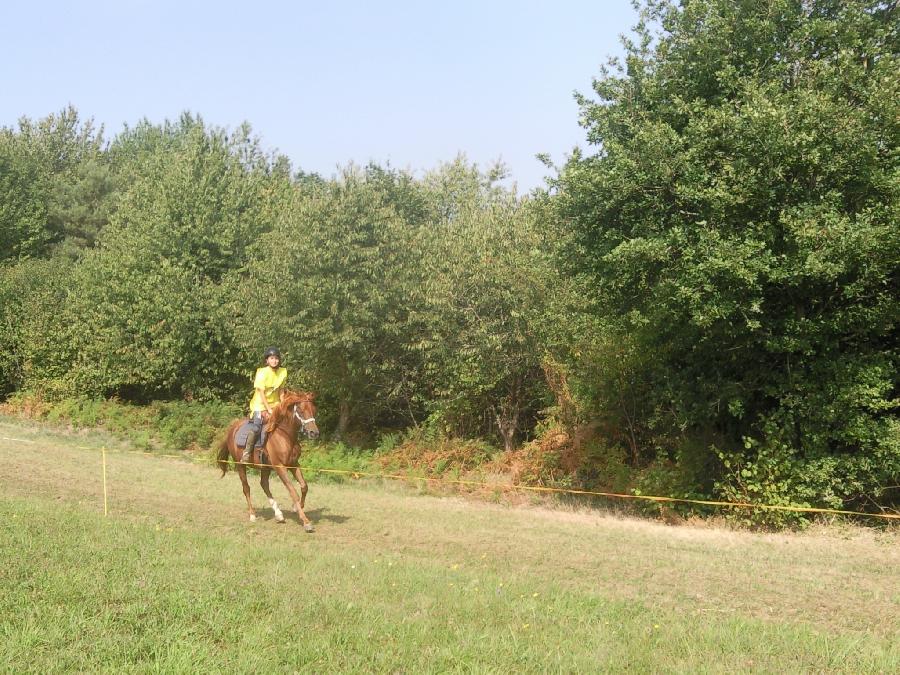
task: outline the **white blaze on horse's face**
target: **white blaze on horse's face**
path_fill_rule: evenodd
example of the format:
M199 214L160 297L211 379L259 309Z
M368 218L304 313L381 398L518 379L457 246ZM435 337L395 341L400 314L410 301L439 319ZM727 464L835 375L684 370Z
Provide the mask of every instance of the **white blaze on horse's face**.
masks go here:
M296 403L293 407L293 412L294 416L301 424L302 429L308 438L315 440L319 435L319 431L314 416L304 417Z

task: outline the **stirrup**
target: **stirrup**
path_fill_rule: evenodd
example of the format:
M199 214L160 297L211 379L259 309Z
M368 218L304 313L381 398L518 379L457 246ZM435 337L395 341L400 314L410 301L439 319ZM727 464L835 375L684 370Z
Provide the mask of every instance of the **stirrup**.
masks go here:
M245 464L249 464L252 460L253 448L244 448L241 458L241 463Z

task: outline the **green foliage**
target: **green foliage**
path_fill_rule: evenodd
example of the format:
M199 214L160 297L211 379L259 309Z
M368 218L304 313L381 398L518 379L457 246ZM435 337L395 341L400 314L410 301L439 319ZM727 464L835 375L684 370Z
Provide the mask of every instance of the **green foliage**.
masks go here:
M76 357L74 336L76 329L67 301L73 269L58 259L34 259L0 267L0 365L0 390L5 393L37 387L48 397L63 396L72 394L69 376L72 363Z
M0 266L0 392L7 394L18 388L21 383L21 365L22 323L27 293L23 292L24 284L30 278L23 265Z
M547 405L549 393L543 382L545 299L552 296L556 279L546 243L550 237L537 219L537 209L494 186L492 179L456 162L427 177L426 184L440 187L434 198L442 218L421 234L420 284L412 290L417 300L413 326L417 326L418 340L413 346L422 354L425 379L422 384L433 424L443 425L443 432L464 436L498 436L508 450L532 429L539 409Z
M759 484L754 489L726 470L717 486L719 494L741 494L748 499L831 505L868 503L884 484L896 484L897 273L900 256L898 154L900 84L896 6L884 2L735 3L724 0L648 3L626 58L594 83L597 101L581 97L582 120L598 153L574 156L559 179L558 216L574 230L569 250L575 271L590 276L607 339L591 342L601 377L599 402L604 413L614 400L602 394L625 384L622 398L634 401L645 449L656 447L674 462L680 436L721 435L720 456L742 462L742 471L757 471ZM630 369L607 369L623 342L634 345ZM741 438L753 439L742 451Z
M778 420L769 419L763 441L745 437L742 450L716 451L725 470L717 486L718 492L729 501L798 507L818 507L842 509L849 504L861 509L892 501L892 482L900 471L900 423L896 420L884 420L884 427L875 431L875 444L864 453L840 454L804 452L782 439L785 435ZM805 518L804 514L764 510L753 512L741 512L734 515L762 525L780 526L801 524Z
M405 298L414 282L409 276L416 251L410 245L418 221L404 221L400 211L415 219L422 210L415 186L406 175L371 167L364 171L349 169L340 180L298 188L271 232L263 236L237 287L235 309L242 343L248 346L275 343L282 345L292 372L291 381L315 389L340 412L337 422L339 437L347 431L352 416L360 423L370 423L385 415L393 419L407 414L408 394L404 387L404 372L411 367L405 360L402 347L409 308Z
M235 283L234 313L241 315L243 345L259 344L258 326L264 326L270 341L284 345L298 381L318 390L330 406L339 437L350 425L387 427L441 420L458 435L497 434L499 419L509 438L527 433L542 402L540 333L534 321L551 274L534 213L461 158L416 182L407 174L375 166L347 170L338 181L300 184L272 231L260 240L256 255Z
M63 245L75 251L78 247L91 244L104 223L110 207L107 200L112 191L111 180L104 166L102 132L95 132L91 121L82 124L75 108L69 108L36 122L22 117L16 130L5 128L0 129L0 260L44 256L50 251L52 245Z
M588 440L584 448L584 457L577 470L575 477L575 483L588 489L597 489L623 494L632 487L633 473L628 459L628 455L621 444L612 443L600 438Z
M232 404L217 402L202 403L181 401L154 401L147 405L136 406L112 399L68 398L27 406L29 395L16 395L11 401L14 406L20 408L28 407L39 412L38 418L57 424L65 424L77 429L102 428L128 441L136 447L148 450L158 449L178 451L211 447L227 425L242 414L241 408Z
M94 246L114 209L114 202L117 187L114 175L105 157L100 156L80 163L73 169L72 174L68 179L55 182L50 197L50 207L47 217L49 228L60 236L59 249L71 258L77 257L82 250Z
M71 375L81 391L93 395L118 395L134 400L168 397L208 399L245 390L245 359L234 338L233 320L221 308L223 277L247 262L249 244L268 227L269 198L279 190L279 179L269 174L252 140L243 136L229 141L223 132L206 129L200 122L187 126L176 142L144 157L140 174L133 179L96 249L89 252L77 268L69 304L80 325L76 340L78 356Z
M42 252L48 245L52 237L46 227L48 180L40 165L32 161L14 142L10 134L3 130L0 134L0 260L23 257Z
M243 406L215 401L201 404L183 401L154 402L150 405L151 429L165 446L175 449L207 448L212 446L227 425L243 414Z
M341 442L327 443L319 443L303 442L302 453L299 461L303 468L307 478L319 482L344 482L353 478L353 472L373 473L378 471L378 467L374 460L374 453L349 446ZM333 473L318 471L324 469L349 473Z

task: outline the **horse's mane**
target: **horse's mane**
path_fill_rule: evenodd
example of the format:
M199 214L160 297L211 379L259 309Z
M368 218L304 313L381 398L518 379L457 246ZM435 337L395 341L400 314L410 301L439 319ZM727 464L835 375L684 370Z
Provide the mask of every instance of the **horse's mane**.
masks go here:
M305 392L286 389L283 400L275 409L267 426L270 431L275 429L286 418L292 415L291 409L295 404L308 401L312 402L316 395L312 392Z

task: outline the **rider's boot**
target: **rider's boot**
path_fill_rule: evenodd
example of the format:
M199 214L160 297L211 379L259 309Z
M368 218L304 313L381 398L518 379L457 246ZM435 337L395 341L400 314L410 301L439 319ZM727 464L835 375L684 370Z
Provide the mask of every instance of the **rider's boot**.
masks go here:
M241 462L247 464L251 462L253 450L256 443L257 436L258 436L257 432L251 429L248 432L246 443L244 447Z

